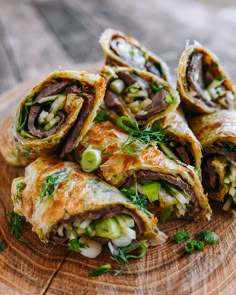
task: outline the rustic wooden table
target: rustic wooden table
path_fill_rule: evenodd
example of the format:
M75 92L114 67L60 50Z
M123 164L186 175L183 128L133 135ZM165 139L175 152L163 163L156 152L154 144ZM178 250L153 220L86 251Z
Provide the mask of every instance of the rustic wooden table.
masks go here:
M106 27L112 27L134 36L149 48L166 60L170 66L173 74L179 58L187 39L197 40L214 51L220 58L235 82L236 80L236 55L235 51L236 45L235 33L236 29L236 0L230 0L124 0L99 0L93 1L69 0L0 0L0 93L12 87L18 82L44 75L56 69L60 65L64 68L74 68L78 63L99 61L104 57L98 42L99 35Z

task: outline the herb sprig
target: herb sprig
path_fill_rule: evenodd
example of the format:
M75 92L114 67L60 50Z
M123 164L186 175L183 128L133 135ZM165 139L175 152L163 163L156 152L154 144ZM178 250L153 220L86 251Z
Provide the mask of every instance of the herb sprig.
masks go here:
M56 173L48 176L47 176L44 182L41 184L40 189L40 202L44 201L43 200L52 198L57 191L60 183L66 182L67 181L68 171L60 171Z
M150 216L153 215L147 209L147 200L145 200L143 196L136 191L131 190L133 189L126 188L122 188L121 191L124 195L130 199L130 203L135 205L137 208L145 213Z
M22 216L19 215L13 211L9 213L8 212L7 217L9 217L8 227L9 227L11 235L15 236L18 240L20 238L24 229L23 221Z
M131 137L135 138L141 142L141 143L146 144L153 142L157 143L155 144L160 144L165 143L168 141L167 137L165 134L165 132L168 127L168 126L161 128L161 124L162 124L161 120L160 120L156 122L151 126L147 126L145 129L141 130L140 129L136 121L131 120L131 119L126 116L122 116L117 119L116 124ZM131 141L129 137L127 141Z
M0 243L0 252L1 252L5 249L6 245L6 241L4 240L3 239Z

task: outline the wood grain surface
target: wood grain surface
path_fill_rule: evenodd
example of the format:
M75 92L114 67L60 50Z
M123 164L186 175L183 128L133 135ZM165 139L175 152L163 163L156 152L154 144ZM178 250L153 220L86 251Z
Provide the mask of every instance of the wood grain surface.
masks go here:
M111 272L96 278L87 277L90 272L103 264L111 263L114 269L119 267L110 258L108 249L96 259L87 259L78 254L69 252L63 247L43 244L31 230L29 225L24 232L22 237L30 241L30 243L23 243L10 235L7 223L6 214L12 210L12 204L10 198L10 190L12 179L23 174L25 170L8 166L0 156L1 177L0 182L0 241L4 239L7 243L7 247L0 254L0 294L14 295L19 294L42 294L92 294L96 295L105 294L151 294L155 295L162 294L179 294L183 295L192 294L196 295L209 294L221 294L228 295L235 294L236 286L236 220L232 216L218 211L215 207L211 222L204 221L198 223L182 221L173 221L159 227L168 234L169 238L165 244L155 248L150 248L145 258L138 261L132 261L130 270L125 272L123 276L116 276ZM197 238L199 232L204 229L214 230L219 236L221 241L214 246L206 245L204 251L189 255L184 253L183 245L176 244L173 240L173 234L184 228L190 234L192 239ZM14 109L19 98L24 95L27 90L34 85L35 81L30 81L20 85L0 97L0 116L2 121Z

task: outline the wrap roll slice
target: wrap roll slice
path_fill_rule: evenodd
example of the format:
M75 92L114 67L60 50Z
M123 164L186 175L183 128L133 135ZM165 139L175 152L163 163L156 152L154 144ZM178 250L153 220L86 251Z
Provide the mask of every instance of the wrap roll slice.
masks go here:
M92 258L101 252L102 244L110 243L110 247L116 248L120 245L126 246L136 242L145 240L148 244L154 246L164 242L166 237L164 233L158 231L156 226L157 220L152 215L140 210L133 204L117 189L106 183L94 175L81 172L78 165L72 162L59 161L54 158L47 158L43 157L36 160L26 167L25 172L25 176L14 179L12 185L12 199L14 206L14 212L24 217L32 226L32 231L36 232L39 237L43 242L64 245L69 245L76 240L81 243L86 243L89 249L81 249L81 254Z
M1 152L8 163L15 165L20 165L25 166L37 157L43 155L58 154L62 157L76 147L88 130L92 121L96 115L97 110L103 99L105 88L105 83L103 78L96 74L91 74L86 72L68 71L58 71L51 74L44 79L26 94L22 99L18 105L14 121L8 129L2 130L1 137L4 138L6 144L1 146Z
M191 113L203 113L207 114L223 109L235 109L236 103L236 91L234 86L228 75L220 64L219 60L214 54L196 42L192 45L187 45L179 61L177 72L177 87L184 107Z
M104 178L109 183L119 188L123 188L128 189L134 192L138 192L148 201L150 210L158 217L164 216L168 212L175 216L180 217L182 216L198 218L205 217L210 218L211 212L206 195L204 194L200 179L194 168L179 161L175 161L168 158L162 151L157 148L155 142L144 144L136 139L129 137L110 122L107 121L102 123L96 123L90 130L84 138L79 146L75 151L76 157L76 161L81 163L83 170L83 155L89 150L96 150L101 152L101 163L95 171L99 176Z
M125 35L121 32L110 29L106 29L102 34L100 38L100 43L104 52L106 60L106 65L117 66L127 66L149 72L171 83L171 80L168 66L162 59L151 52L142 46L137 40L130 36Z
M113 68L109 66L104 66L101 71L100 74L105 78L107 87L106 93L104 99L104 105L107 110L108 116L114 119L118 116L124 115L136 120L141 127L149 125L173 111L178 107L180 101L178 93L165 81L150 73L123 67L117 67Z
M236 205L236 110L223 110L212 114L199 116L191 120L190 121L190 125L194 133L201 143L203 148L203 160L202 164L203 182L204 187L207 192L209 197L224 204L223 209L227 211Z

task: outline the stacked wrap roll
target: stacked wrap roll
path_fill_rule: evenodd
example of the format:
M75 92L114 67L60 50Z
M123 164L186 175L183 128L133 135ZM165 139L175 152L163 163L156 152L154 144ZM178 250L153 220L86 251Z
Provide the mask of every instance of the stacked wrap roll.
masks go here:
M22 98L18 106L14 120L8 119L5 123L6 127L1 131L1 139L7 144L1 145L1 152L8 163L15 165L25 166L38 157L42 155L58 154L62 157L73 150L79 143L88 130L96 114L97 110L103 99L105 88L104 79L98 75L85 72L69 71L59 71L51 74L39 83Z

